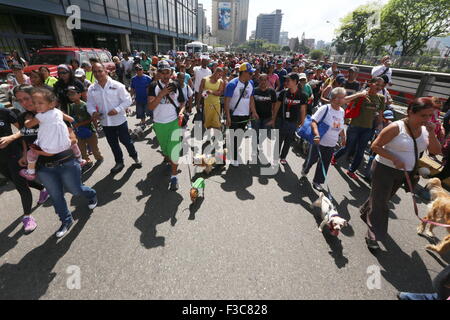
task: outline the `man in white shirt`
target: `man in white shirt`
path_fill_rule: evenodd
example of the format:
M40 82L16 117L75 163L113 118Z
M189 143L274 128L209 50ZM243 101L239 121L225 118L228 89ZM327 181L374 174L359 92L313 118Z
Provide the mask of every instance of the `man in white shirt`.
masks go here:
M193 72L194 70L194 84L195 98L196 106L201 108L200 104L201 100L201 94L200 89L201 83L204 78L209 76L212 75L212 71L208 68L209 60L209 59L204 57L201 62L201 66L194 67Z
M381 61L382 65L373 68L371 73L372 77L373 78L377 77L381 77L385 74L389 79L389 84L392 84L392 71L391 66L392 62L390 58L390 56L384 56Z
M130 107L132 100L130 95L123 84L114 80L109 77L105 68L100 62L93 65L93 72L98 82L90 86L88 90L87 109L92 116L94 120L100 120L106 137L114 155L116 166L111 170L111 174L116 174L124 169L124 163L123 154L119 144L119 140L125 146L130 156L138 167L142 167L142 163L133 144L129 134L126 113L126 108Z
M128 52L123 54L123 59L121 62L122 68L123 66L123 82L127 89L130 87L132 75L132 71L134 60L135 59L129 58Z

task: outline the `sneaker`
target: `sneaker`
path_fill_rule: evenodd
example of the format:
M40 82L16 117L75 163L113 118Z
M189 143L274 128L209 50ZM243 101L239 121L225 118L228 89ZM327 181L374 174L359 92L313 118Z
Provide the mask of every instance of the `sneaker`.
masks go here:
M73 224L73 220L70 220L70 222L67 222L63 223L56 233L56 236L57 238L61 238L69 231Z
M142 162L139 158L138 156L134 157L133 159L137 167L138 166L140 168L142 168Z
M115 165L116 166L112 168L110 172L112 174L116 174L123 170L125 166L124 165L123 163L118 163Z
M281 159L280 162L280 164L285 165L287 165L287 161L285 159Z
M368 238L365 238L368 249L373 250L379 250L380 248L378 242L374 240L372 240Z
M347 175L353 179L358 181L359 179L359 178L354 172L348 171L347 170Z
M43 189L40 193L39 199L38 202L39 205L44 204L50 197L50 196L46 189Z
M172 177L170 181L170 185L169 189L172 191L177 191L179 188L178 182L178 178L176 177Z
M313 187L316 191L321 192L325 192L325 191L321 184L314 182L313 183Z
M97 197L92 198L94 199L89 200L88 205L88 206L90 210L94 210L97 206L98 205L98 201Z
M23 169L19 171L19 175L29 181L32 181L36 179L36 174L29 174L27 169Z
M332 166L336 166L337 162L334 155L333 155L330 163Z
M22 220L23 225L25 233L30 233L34 231L37 227L37 224L34 218L35 217L29 216L25 216Z

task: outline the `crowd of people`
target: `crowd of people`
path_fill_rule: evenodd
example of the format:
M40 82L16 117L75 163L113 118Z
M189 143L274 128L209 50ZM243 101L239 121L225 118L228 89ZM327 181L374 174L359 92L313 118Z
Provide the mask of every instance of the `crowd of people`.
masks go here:
M397 121L392 108L393 101L388 89L393 81L389 57L383 57L380 66L373 68L371 79L365 83L358 82L359 69L353 66L345 72L327 58L322 61L312 61L301 55L285 57L262 54L213 54L206 56L179 56L171 59L148 55L143 52L132 55L126 52L112 58L116 67L115 73L108 73L104 65L95 59L81 63L73 59L69 65L58 65L58 78L51 76L49 69L44 67L32 72L29 77L23 73L24 62L13 63L15 110L0 109L0 169L2 174L13 182L22 199L24 231L32 232L38 225L31 214L32 199L30 187L40 191L39 203L44 203L50 197L62 223L55 236L62 237L71 229L73 220L64 198L64 190L87 197L90 210L97 206L97 192L81 183L81 175L84 169L93 166L92 154L99 165L108 154L98 146L98 131L103 131L115 161L111 174L118 174L124 167L123 145L137 167L143 166L130 135L127 118L133 105L142 130L152 125L166 163L172 168L168 189L175 191L179 189L178 170L182 136L179 129L185 127L187 118L192 115L194 120L201 121L204 130L229 128L235 130L253 128L257 133L264 129L276 129L279 133L279 164L285 167L290 149L297 143L309 145L301 174L303 180L315 164L315 174L312 182L313 188L319 192L325 192L324 185L330 166L346 165L341 159L346 158L348 165L347 175L352 179L360 180L357 171L361 169L368 149L371 153L363 178L368 179L372 187L370 196L361 208L361 217L368 226L366 241L369 250L378 250L387 233L389 201L405 181L404 171L408 172L415 184L419 155L428 150L432 156L444 154L444 170L437 176L444 181L449 175L449 143L450 113L445 116L443 124L438 118L443 105L438 98L418 98L409 105L406 118ZM309 144L295 134L310 117L314 140ZM235 136L234 146L229 155L230 167L238 167L244 163L239 154L239 142ZM327 124L328 131L320 133L321 123ZM12 125L20 131L13 134Z

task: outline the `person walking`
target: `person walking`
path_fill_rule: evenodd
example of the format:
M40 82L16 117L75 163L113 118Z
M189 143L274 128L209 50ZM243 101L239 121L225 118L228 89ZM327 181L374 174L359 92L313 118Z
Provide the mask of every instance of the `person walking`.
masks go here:
M151 112L147 109L148 101L148 90L152 80L148 75L144 74L144 68L139 64L135 66L136 75L131 80L131 96L135 97L136 107L136 116L140 121L140 125L144 131L146 125L146 115L151 116Z
M383 241L387 235L389 216L389 201L405 182L405 171L414 185L419 181L415 179L417 164L421 153L428 149L431 154L441 154L441 146L435 134L435 125L430 121L433 114L433 105L425 103L424 99L419 98L409 105L407 118L395 122L384 128L372 145L372 149L377 155L372 167L372 187L368 200L360 207L361 218L368 226L366 241L369 250L379 250L378 241Z
M115 165L111 170L111 174L116 174L123 170L124 166L123 154L119 142L123 144L126 148L130 157L134 160L135 164L141 169L142 163L134 146L129 133L126 115L126 108L130 107L132 102L131 97L123 84L110 78L103 64L96 62L93 66L93 71L97 81L88 90L87 109L94 121L100 120L109 145L114 155Z
M222 79L223 73L223 68L216 68L215 72L210 76L203 79L200 88L200 92L204 92L204 128L209 129L213 128L217 129L221 129L221 107L220 98L223 94L225 89L225 85Z

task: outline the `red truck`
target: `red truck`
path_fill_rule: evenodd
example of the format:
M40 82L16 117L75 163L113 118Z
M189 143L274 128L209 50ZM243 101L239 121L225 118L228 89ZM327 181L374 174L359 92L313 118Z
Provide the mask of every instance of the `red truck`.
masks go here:
M110 73L115 71L115 65L112 59L112 57L109 51L101 49L72 47L52 47L48 48L43 48L37 51L32 58L29 65L24 68L24 73L28 75L30 74L32 70L36 70L43 66L48 67L52 76L57 77L57 66L60 64L70 64L71 59L77 59L80 63L80 65L85 62L89 62L89 58L95 58L104 64L108 72ZM6 80L8 74L12 73L12 70L4 70L0 72L0 80Z

